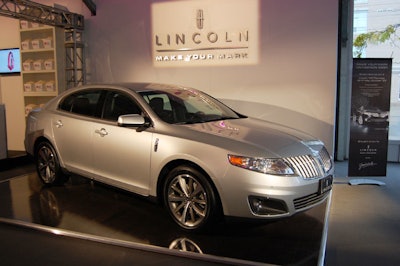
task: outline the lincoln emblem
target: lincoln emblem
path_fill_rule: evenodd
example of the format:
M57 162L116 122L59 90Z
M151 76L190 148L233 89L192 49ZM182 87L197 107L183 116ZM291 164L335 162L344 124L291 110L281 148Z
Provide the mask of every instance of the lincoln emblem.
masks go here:
M198 10L197 11L197 15L196 19L197 23L197 28L199 29L203 29L204 17L203 11L204 10L200 9Z

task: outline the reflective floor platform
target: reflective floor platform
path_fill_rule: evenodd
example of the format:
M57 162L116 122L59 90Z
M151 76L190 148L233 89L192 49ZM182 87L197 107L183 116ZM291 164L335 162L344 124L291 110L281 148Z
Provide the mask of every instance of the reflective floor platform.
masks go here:
M154 266L162 254L184 259L190 258L200 262L244 265L271 264L286 265L290 264L301 265L318 265L324 255L324 238L326 213L330 200L308 211L287 219L261 224L255 224L240 222L229 222L216 226L210 233L204 234L187 233L176 227L162 207L135 195L93 182L78 176L72 176L65 185L56 187L44 187L35 172L15 176L0 182L0 221L7 226L13 225L21 227L20 233L24 230L38 230L33 234L51 234L55 240L65 237L99 243L124 248L149 252L145 257ZM44 251L32 242L32 247ZM129 253L124 252L125 261L129 261L127 257ZM103 261L107 265L114 264Z

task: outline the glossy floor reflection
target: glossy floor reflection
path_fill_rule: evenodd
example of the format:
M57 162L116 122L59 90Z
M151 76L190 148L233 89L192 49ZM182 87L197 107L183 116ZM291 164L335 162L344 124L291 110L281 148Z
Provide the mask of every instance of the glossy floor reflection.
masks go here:
M318 263L320 248L325 216L326 203L306 212L291 218L260 225L230 222L217 227L212 233L204 234L192 234L184 232L175 226L161 206L151 203L144 199L97 183L93 183L83 178L76 176L71 177L70 181L63 186L47 188L43 186L35 173L15 177L0 183L0 217L7 218L87 234L172 249L176 249L248 261L284 265L289 264L314 265Z

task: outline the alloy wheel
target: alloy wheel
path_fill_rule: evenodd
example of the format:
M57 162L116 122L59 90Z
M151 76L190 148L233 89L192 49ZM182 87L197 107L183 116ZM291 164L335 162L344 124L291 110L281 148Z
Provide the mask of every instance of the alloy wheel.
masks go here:
M169 184L167 197L169 209L173 216L183 227L188 228L197 227L207 216L209 206L207 198L207 194L205 189L199 181L193 176L189 174L181 174L176 176L175 176Z
M57 163L55 155L51 148L50 149L47 145L43 145L38 151L37 156L37 164L38 172L40 176L44 183L49 184L53 183L56 179Z

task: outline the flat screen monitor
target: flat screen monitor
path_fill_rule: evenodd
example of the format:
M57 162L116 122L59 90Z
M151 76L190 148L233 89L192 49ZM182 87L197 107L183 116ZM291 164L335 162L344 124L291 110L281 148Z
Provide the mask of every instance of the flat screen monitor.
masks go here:
M20 48L10 48L8 49L0 49L0 75L16 74L20 74L21 70Z

